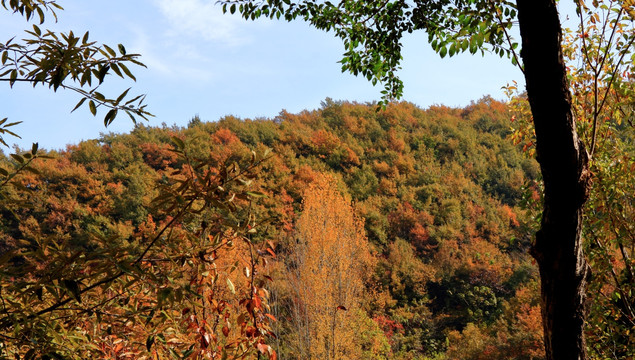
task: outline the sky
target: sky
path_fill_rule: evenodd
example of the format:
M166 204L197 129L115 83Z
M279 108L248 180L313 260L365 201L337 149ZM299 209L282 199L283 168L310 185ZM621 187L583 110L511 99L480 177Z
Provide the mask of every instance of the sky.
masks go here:
M366 102L379 101L383 87L379 84L374 87L364 78L341 72L340 61L344 45L331 33L321 32L300 21L292 23L262 19L252 22L235 15L224 14L214 0L110 0L106 1L58 0L65 10L58 13L58 23L48 21L40 28L63 32L71 30L77 35L90 30L90 39L113 47L122 42L129 53L139 53L146 67L130 67L138 81L122 80L114 76L107 78L102 93L114 98L130 86L130 94L147 94L148 110L155 115L145 126L185 126L197 114L203 121L215 121L229 114L241 118L273 118L283 109L292 113L319 108L322 101L326 99ZM443 60L430 49L425 32L415 32L404 39L402 70L398 74L405 84L403 99L424 108L437 104L460 108L489 94L496 99L505 99L501 87L516 80L523 87L522 73L507 60L490 53L484 56L463 54ZM103 124L104 111L93 117L86 107L70 113L80 98L76 93L60 90L55 93L46 87L16 84L11 89L7 83L0 83L0 118L8 117L10 121L23 121L13 129L23 138L4 137L6 142L27 150L34 141L46 149L65 149L66 145L100 137L101 133L130 131L134 126L128 117L122 114L106 129ZM20 37L31 25L18 15L0 10L0 40L5 41L14 36Z

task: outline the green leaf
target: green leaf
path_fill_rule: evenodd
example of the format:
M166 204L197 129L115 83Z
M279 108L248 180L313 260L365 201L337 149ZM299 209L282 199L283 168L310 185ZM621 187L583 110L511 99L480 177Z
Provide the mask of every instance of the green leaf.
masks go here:
M127 67L123 63L119 63L118 65L121 69L127 76L135 81L136 81L136 78Z
M131 88L126 89L121 95L119 95L115 102L117 104L119 104L125 97L128 93ZM113 68L114 70L114 67Z
M78 282L74 280L72 280L64 279L63 282L64 286L70 293L73 298L80 303L81 303L81 294Z
M92 80L92 74L90 70L86 70L83 74L80 79L80 84L83 85L87 82L90 87Z
M110 109L104 118L104 124L106 127L110 125L114 120L117 115L118 110L116 109Z
M78 109L85 101L86 99L85 97L81 99L80 100L72 110L71 113Z
M40 24L43 24L45 19L44 11L43 11L41 7L37 6L39 7L36 7L36 11L38 14L40 20ZM55 3L51 4L54 5L55 5ZM55 17L55 13L53 13Z
M10 78L10 87L12 87L17 79L18 73L15 69L11 71Z
M183 352L181 358L183 359L187 359L194 351L194 345L191 345L189 349Z
M37 153L39 144L37 142L32 144L31 154L35 156Z
M98 78L100 84L104 81L105 77L110 69L110 67L109 65L105 65L100 68L97 74L97 78Z
M178 149L184 149L185 145L183 141L179 138L175 136L173 136L171 140L176 145Z
M14 136L21 138L16 134L8 130L7 128L20 124L23 121L19 121L17 122L13 122L5 125L1 128L0 129L4 133L8 133Z
M96 110L96 106L93 100L90 100L89 105L90 112L94 115L92 116L96 116L97 111Z
M114 64L111 64L111 68L119 77L124 78L124 76L119 67L116 63L112 63Z
M246 194L251 197L258 198L267 197L267 195L260 192L252 191L247 191Z
M160 290L157 295L158 302L158 306L160 307L164 305L167 299L171 296L172 292L172 289L170 288L164 288Z
M126 50L124 46L125 45L119 44L118 43L118 48L121 54L122 55L126 55Z
M116 53L113 49L108 46L108 45L105 44L103 45L106 50L112 57L116 57Z
M470 41L469 51L471 54L475 54L477 52L478 48L476 42L474 42Z
M153 335L149 335L146 340L146 347L148 351L151 351L151 348L154 343L155 339L155 336Z
M24 163L24 158L21 156L17 154L10 154L11 157L19 163L22 164Z
M440 57L443 58L446 56L447 52L447 46L446 48L445 46L440 48L439 53Z

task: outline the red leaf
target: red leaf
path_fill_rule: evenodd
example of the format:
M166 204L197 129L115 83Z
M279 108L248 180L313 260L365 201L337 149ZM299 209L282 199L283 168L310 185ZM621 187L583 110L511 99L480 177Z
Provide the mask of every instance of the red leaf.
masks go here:
M255 337L256 333L256 329L254 327L250 326L248 326L245 332L248 337Z

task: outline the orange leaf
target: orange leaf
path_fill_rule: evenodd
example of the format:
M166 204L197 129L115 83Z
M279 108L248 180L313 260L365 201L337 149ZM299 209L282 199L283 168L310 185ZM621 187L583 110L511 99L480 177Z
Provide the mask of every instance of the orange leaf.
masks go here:
M262 308L262 304L260 299L258 295L255 294L253 299L254 305L256 308L260 309Z
M262 353L264 354L268 352L269 346L261 343L258 343L257 346L258 350Z

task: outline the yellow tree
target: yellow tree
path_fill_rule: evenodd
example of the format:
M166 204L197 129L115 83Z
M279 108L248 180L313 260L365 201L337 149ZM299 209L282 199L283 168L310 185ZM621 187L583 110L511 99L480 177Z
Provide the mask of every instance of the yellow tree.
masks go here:
M294 298L293 304L290 312L294 329L289 344L293 356L304 359L355 359L362 355L360 341L356 336L359 331L350 325L366 314L360 310L363 297L365 276L372 265L372 261L364 231L363 221L355 215L349 199L341 195L336 188L336 182L331 176L322 174L304 191L303 210L297 221L288 269L288 275Z

